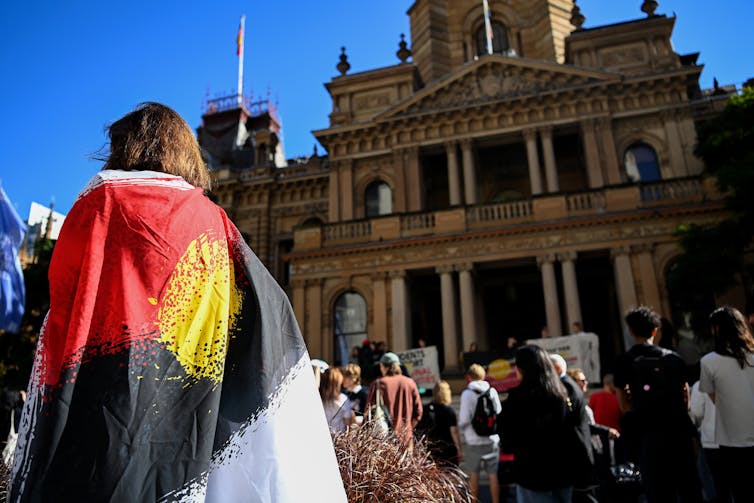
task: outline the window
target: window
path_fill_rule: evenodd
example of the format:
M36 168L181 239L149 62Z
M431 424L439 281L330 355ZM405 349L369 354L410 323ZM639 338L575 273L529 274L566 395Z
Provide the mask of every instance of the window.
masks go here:
M383 181L378 180L369 184L366 189L365 194L365 200L366 206L364 215L368 218L392 213L392 191L389 185Z
M654 149L650 146L644 143L637 143L628 148L624 155L624 166L628 180L632 182L650 182L660 180L660 174L658 158Z
M334 332L335 364L341 366L348 363L352 348L356 346L361 346L362 341L367 338L367 316L366 303L363 297L355 292L346 292L339 297L335 303L333 324Z
M505 54L509 48L506 27L501 23L493 20L491 23L493 54ZM476 36L476 42L477 56L488 54L487 47L486 27L484 23L477 29Z

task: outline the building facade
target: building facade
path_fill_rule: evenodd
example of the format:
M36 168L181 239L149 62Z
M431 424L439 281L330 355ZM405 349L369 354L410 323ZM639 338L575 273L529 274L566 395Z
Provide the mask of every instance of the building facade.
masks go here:
M640 19L584 30L584 17L573 0L530 0L490 1L489 30L479 0L416 0L410 9L411 43L400 40L397 65L350 74L345 49L340 57L339 75L326 84L333 102L329 128L313 132L328 154L295 159L282 168L270 151L277 123L271 115L243 108L205 113L199 141L214 160L215 196L288 292L311 354L340 364L363 339L385 341L394 351L416 347L420 339L439 348L445 375L459 372L459 354L475 341L481 349L503 350L510 336L518 340L567 334L575 321L599 336L604 369L627 344L620 318L628 307L646 303L678 323L684 316L668 288L667 275L681 250L673 232L681 225L719 220L724 212L723 202L694 153L697 123L717 115L734 88L700 89L697 56L675 54L670 38L677 18L656 14L657 2L644 1ZM217 124L215 135L237 139L242 131L266 149L252 154L250 142L229 141L222 145L203 134Z

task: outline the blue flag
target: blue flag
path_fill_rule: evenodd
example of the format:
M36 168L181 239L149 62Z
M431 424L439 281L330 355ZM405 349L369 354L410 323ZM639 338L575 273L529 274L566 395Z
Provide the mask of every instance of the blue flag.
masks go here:
M25 299L25 287L18 252L26 231L26 226L13 207L3 189L0 186L0 329L13 333L18 333L24 311Z

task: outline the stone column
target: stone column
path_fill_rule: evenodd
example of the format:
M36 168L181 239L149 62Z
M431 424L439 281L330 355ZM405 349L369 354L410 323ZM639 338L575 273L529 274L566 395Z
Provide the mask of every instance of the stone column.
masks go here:
M567 320L569 329L575 321L583 324L580 303L575 265L575 261L577 257L577 253L573 251L559 254L558 258L561 263L562 271Z
M401 351L409 349L409 333L410 309L407 302L406 271L394 271L390 272L391 284L392 328L393 333L392 344L392 348L396 351Z
M548 192L554 193L559 191L559 186L555 155L552 139L552 127L545 127L540 130L542 141L543 153Z
M589 186L591 188L598 188L604 186L604 180L600 165L599 152L595 129L595 120L588 119L581 122L582 137L586 163Z
M351 220L354 218L353 209L353 174L352 166L353 164L351 160L347 160L340 163L340 174L339 187L341 199L341 220Z
M542 184L538 151L537 146L537 133L535 129L525 129L523 133L527 149L527 155L531 189L532 195L542 194Z
M328 212L329 222L336 222L340 220L340 200L339 179L340 175L337 167L330 171L329 178L329 191Z
M473 273L473 264L468 263L459 265L456 268L459 274L460 305L461 309L462 343L462 350L467 351L473 341L479 343L477 339L477 331L475 301Z
M456 142L448 142L446 145L448 181L449 189L449 202L450 206L453 206L461 204L460 182L458 165L457 144Z
M547 323L548 331L549 336L560 336L562 332L559 302L556 279L554 269L554 263L555 257L552 255L537 256L537 262L541 271Z
M304 280L295 279L291 281L293 290L292 301L292 305L295 316L305 341L307 347L311 347L311 342L305 330L306 324L305 311L306 307L305 298L306 292Z
M373 315L373 331L370 335L370 339L388 341L388 317L386 283L386 277L384 272L380 272L372 274L373 295L372 309Z
M406 206L409 212L418 211L423 210L421 170L418 148L410 148L405 150L405 159L406 163L405 167L406 173Z
M395 177L394 198L394 211L397 213L402 213L407 211L407 197L408 183L406 177L406 172L405 168L407 163L408 156L404 150L395 150L393 153L392 160Z
M623 247L611 250L611 255L613 262L617 293L622 326L624 325L623 318L626 312L631 308L637 306L637 301L629 247ZM629 349L632 343L627 331L624 326L624 337L625 349Z
M465 203L468 205L477 204L476 178L476 172L474 163L473 146L472 140L466 139L461 142L464 182Z
M689 176L688 170L685 163L685 159L682 142L677 122L678 118L678 114L673 111L669 111L662 114L663 119L670 159L670 169L664 169L660 164L660 169L664 178ZM658 151L658 162L660 162L660 154Z
M307 345L310 353L313 358L321 358L327 361L332 360L333 354L333 346L332 337L327 338L323 338L322 317L322 280L315 279L306 281L306 325L302 328L306 335L306 339L311 342Z
M642 303L661 313L662 307L658 285L658 280L654 266L653 251L652 245L648 244L634 247L634 251L637 255L643 298Z
M436 272L440 274L441 284L441 301L443 328L443 337L444 353L445 371L452 370L457 370L459 366L459 354L457 329L456 302L454 285L452 273L453 267L449 265L436 267Z
M611 117L602 117L597 120L597 128L601 133L602 159L608 185L619 184L623 182L623 178L621 170L622 159L619 161L614 140Z

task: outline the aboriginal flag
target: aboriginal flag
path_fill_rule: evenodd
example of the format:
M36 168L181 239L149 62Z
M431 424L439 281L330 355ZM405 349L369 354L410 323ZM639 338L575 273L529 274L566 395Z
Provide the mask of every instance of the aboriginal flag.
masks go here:
M180 177L154 172L101 171L85 188L68 216L57 242L50 269L51 306L42 332L21 423L9 501L193 501L345 501L344 489L306 349L286 296L246 244L224 212Z

